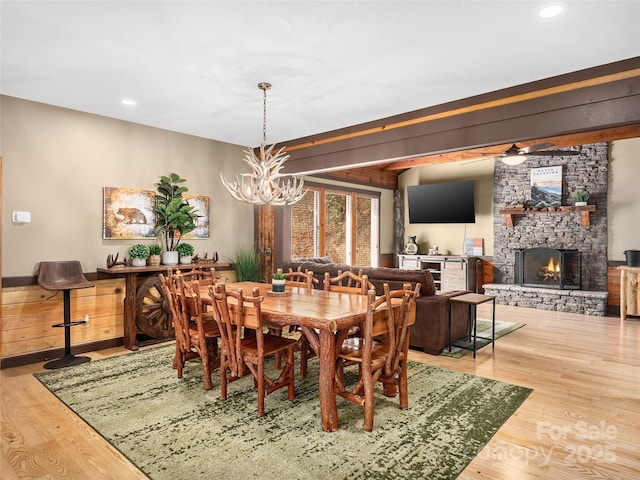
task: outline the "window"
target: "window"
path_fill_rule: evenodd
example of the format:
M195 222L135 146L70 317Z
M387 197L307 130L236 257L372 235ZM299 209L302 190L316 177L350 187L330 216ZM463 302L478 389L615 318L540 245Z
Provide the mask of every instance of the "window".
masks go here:
M291 222L292 258L330 256L334 262L356 265L378 266L379 250L379 193L343 190L335 187L308 186L307 194L291 208Z

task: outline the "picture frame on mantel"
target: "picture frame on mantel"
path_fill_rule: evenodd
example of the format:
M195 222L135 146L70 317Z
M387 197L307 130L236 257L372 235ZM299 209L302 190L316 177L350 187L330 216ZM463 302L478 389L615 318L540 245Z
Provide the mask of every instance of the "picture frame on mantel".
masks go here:
M531 168L530 182L531 190L531 199L530 204L532 208L538 208L557 207L562 205L562 165Z

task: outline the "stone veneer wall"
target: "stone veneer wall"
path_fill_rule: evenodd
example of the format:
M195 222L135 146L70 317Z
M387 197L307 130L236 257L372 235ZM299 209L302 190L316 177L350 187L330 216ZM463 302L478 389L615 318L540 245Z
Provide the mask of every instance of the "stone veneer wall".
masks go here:
M499 284L514 284L514 250L518 248L540 247L576 249L582 252L582 290L607 291L607 200L609 143L596 143L571 148L580 150L581 154L576 156L529 157L522 165L508 166L499 160L495 160L494 179L494 283ZM514 216L514 228L507 227L504 216L499 214L499 210L512 203L521 203L530 199L530 168L563 165L563 205L573 205L573 194L587 190L592 194L588 203L597 207L590 215L591 226L582 226L580 213L555 213Z

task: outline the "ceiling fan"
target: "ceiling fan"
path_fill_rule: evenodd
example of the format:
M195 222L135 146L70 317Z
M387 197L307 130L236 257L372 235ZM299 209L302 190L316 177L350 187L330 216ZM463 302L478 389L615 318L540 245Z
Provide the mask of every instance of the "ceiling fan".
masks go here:
M497 155L489 153L480 155L487 155L482 158L465 163L470 163L491 158L500 159L506 164L511 166L518 165L524 162L529 155L542 156L554 156L579 155L580 151L564 150L546 150L555 145L551 143L541 143L521 148L514 144L504 152Z
M541 143L522 148L521 148L514 144L511 147L501 154L494 157L501 159L506 165L517 165L523 163L528 155L543 156L554 156L579 155L580 151L564 150L545 150L555 145L550 143Z

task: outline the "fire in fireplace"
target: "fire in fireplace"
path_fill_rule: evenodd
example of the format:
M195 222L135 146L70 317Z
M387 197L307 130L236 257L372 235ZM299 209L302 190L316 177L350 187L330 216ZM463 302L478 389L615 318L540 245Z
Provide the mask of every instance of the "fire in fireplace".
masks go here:
M519 285L533 287L567 289L581 289L582 277L581 253L577 250L571 249L556 249L541 247L521 249L515 249L515 283Z

